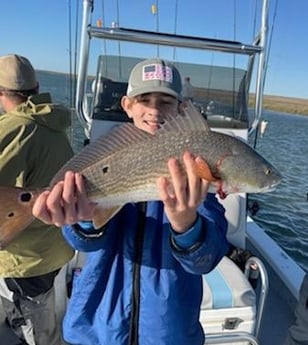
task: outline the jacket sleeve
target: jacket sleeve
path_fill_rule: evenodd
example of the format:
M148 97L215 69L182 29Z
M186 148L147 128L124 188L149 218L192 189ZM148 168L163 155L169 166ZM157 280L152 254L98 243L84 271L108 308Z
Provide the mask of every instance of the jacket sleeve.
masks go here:
M227 221L224 215L225 211L223 207L217 200L214 194L208 194L206 201L198 208L198 216L199 218L195 225L187 232L180 235L176 235L171 230L170 241L173 255L186 271L195 274L204 274L210 272L217 265L224 255L226 255L230 249L230 245L226 238L227 226ZM192 238L194 242L192 243Z
M66 225L62 228L62 232L64 237L71 247L77 250L86 252L95 251L104 247L105 243L108 243L109 238L108 231L105 231L105 227L95 230L93 226L92 222L83 221L73 225Z

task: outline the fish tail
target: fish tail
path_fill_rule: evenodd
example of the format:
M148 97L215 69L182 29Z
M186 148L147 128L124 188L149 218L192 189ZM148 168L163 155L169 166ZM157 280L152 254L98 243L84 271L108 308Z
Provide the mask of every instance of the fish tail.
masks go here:
M41 191L29 190L17 187L6 187L0 186L0 250L4 249L7 245L27 227L34 219L32 212L32 208L35 201L37 197Z

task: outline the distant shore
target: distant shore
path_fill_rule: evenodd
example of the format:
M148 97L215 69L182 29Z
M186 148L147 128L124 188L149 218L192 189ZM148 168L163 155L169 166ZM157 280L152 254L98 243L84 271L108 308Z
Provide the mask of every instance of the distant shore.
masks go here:
M264 95L263 102L263 108L269 110L281 112L289 113L293 114L308 115L308 99L303 99L287 97L276 96ZM250 107L253 103L254 97L254 95L250 95L249 103Z
M288 113L293 114L308 115L308 99L304 99L280 96L264 95L263 102L263 108L269 110ZM63 74L67 75L67 73L50 71L37 70L42 72L54 74ZM249 100L249 106L252 107L254 99L254 95L250 93ZM92 75L91 78L95 78Z

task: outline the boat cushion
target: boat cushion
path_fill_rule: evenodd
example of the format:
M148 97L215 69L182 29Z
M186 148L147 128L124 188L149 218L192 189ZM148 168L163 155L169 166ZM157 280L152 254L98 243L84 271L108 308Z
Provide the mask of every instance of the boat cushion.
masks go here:
M224 257L213 271L203 276L203 297L201 309L216 309L240 307L255 306L256 302L256 297L255 292L243 273L228 257Z

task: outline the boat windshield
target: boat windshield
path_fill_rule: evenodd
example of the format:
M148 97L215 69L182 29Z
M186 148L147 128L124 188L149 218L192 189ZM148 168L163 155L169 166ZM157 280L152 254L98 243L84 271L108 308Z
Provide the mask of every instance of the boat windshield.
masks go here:
M231 67L175 61L174 64L178 69L183 79L183 85L188 76L192 87L192 94L193 102L212 127L233 128L248 128L248 106L246 90L247 90L247 71L244 69ZM94 94L90 112L93 119L113 121L128 121L127 117L124 113L120 104L121 98L126 92L128 80L130 72L134 65L147 57L140 58L114 55L100 55L98 58L98 64L96 76L93 86Z

